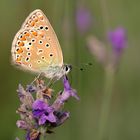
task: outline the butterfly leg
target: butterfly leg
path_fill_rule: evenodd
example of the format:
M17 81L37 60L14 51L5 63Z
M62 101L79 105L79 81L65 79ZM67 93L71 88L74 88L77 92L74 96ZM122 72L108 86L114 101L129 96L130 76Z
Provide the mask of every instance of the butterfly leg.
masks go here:
M49 88L53 86L55 82L56 84L56 81L59 81L55 78L51 78L53 79L50 79L47 85L48 88L49 86Z
M32 84L34 84L35 81L41 78L41 77L45 74L41 73L36 77L35 78L31 83Z
M47 87L51 87L53 84L53 79L55 78L51 78L48 83L47 86Z

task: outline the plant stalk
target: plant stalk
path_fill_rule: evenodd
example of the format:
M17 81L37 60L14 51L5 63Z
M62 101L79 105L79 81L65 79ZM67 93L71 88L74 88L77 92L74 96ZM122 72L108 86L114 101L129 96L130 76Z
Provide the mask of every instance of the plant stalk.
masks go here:
M105 73L104 89L103 97L102 98L101 111L99 119L99 128L97 140L103 140L105 138L106 130L108 127L108 122L110 110L111 100L113 92L114 74L115 72L113 68L109 66L107 68L106 66Z

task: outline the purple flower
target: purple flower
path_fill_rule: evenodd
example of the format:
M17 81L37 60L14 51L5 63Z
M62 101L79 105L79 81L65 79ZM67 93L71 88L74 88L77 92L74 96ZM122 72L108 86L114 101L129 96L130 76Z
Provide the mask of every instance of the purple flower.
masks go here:
M38 121L39 125L45 124L46 121L48 121L52 123L56 122L56 118L53 113L53 111L54 111L52 107L48 106L49 105L42 100L36 100L33 104L32 106L33 110L33 116L38 119L39 123Z
M91 25L92 21L92 17L90 12L89 9L86 8L82 6L81 6L77 9L76 14L76 22L78 30L82 33L84 33L88 31Z
M58 96L54 102L52 106L53 107L55 111L61 110L61 109L66 101L72 96L73 97L77 99L78 101L80 99L77 94L75 90L71 88L70 84L66 75L65 77L64 75L63 80L64 91L59 93Z
M61 100L64 101L65 101L71 96L77 99L78 101L79 99L79 98L75 90L71 88L70 84L67 77L65 76L63 79L64 91L61 96Z
M48 104L46 103L42 100L37 100L33 103L32 108L35 110L46 110L48 108Z
M108 38L112 45L113 49L115 53L121 53L126 46L127 41L126 32L124 28L120 27L116 28L114 31L110 31L108 34Z

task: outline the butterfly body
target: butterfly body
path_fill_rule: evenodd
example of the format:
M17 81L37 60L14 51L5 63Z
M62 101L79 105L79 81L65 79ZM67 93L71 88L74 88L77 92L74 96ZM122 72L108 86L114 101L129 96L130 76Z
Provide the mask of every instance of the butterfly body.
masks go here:
M13 40L11 52L12 54L12 62L17 65L20 69L27 70L31 72L38 73L44 73L44 75L48 78L55 78L59 79L70 71L70 67L68 68L68 66L63 64L63 57L61 48L59 42L55 33L49 21L42 11L38 9L34 11L27 17L21 28L15 36L14 40ZM69 69L66 72L66 67Z

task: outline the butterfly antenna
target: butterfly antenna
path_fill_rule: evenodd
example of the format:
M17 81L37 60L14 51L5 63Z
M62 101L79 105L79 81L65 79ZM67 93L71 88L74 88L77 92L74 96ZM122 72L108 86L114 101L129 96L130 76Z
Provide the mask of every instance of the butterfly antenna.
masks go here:
M86 63L82 63L81 66L77 66L73 65L71 66L81 71L83 71L88 67L86 66L90 66L94 65L90 62Z

